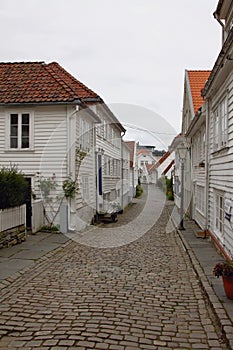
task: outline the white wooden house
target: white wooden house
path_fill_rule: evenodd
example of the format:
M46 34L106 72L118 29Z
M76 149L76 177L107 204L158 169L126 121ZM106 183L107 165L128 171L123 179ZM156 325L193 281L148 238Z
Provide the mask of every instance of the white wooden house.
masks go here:
M208 135L207 140L209 170L207 179L208 195L208 229L212 238L224 254L229 257L233 258L233 237L232 233L233 225L232 211L233 201L233 25L233 2L230 0L221 0L218 3L214 16L221 25L222 35L222 47L208 80L205 85L202 94L206 102L206 115Z
M130 151L130 190L129 195L131 200L136 194L136 188L138 184L138 174L137 155L137 143L134 141L124 141L125 143L128 147Z
M97 205L98 201L96 185L96 178L100 172L97 164L98 160L98 155L103 153L110 158L112 163L110 169L118 172L117 178L121 179L121 133L125 131L117 119L111 112L99 96L72 76L57 63L31 62L22 62L18 63L0 63L0 166L7 166L11 163L17 164L18 168L24 173L37 199L32 199L32 207L37 206L41 209L41 194L37 187L40 180L46 178L57 183L58 187L54 191L54 195L62 193L62 182L69 177L74 180L78 174L80 190L74 199L69 199L67 229L77 229L82 228L92 220L98 209ZM42 222L37 216L39 209L34 209L32 218L30 212L31 204L31 198L27 213L28 221L27 226L34 230L38 229ZM77 175L76 150L87 152ZM108 122L108 139L99 135L98 130L94 125L101 123L101 127L104 131L105 118ZM113 186L108 183L106 178L102 185L103 191L107 192ZM59 223L59 214L55 218L55 223ZM53 214L54 209L51 209L49 215ZM116 177L114 184L118 183Z
M96 167L96 177L97 189L96 206L97 214L102 215L106 213L114 211L114 206L117 211L121 211L125 207L123 199L125 190L122 185L125 174L123 171L124 160L123 153L123 142L122 137L126 131L119 121L111 111L105 104L93 104L90 108L97 114L102 123L96 126L95 139ZM129 171L129 164L127 164L127 171Z
M185 70L182 122L182 134L189 145L189 149L187 150L185 162L184 191L184 205L186 213L197 222L202 230L206 229L207 212L206 211L206 198L207 194L206 181L207 164L206 155L206 110L201 92L210 74L210 70Z
M122 205L121 205L123 210L130 202L131 202L132 198L130 195L130 190L131 186L130 181L130 149L126 142L123 141L122 144Z
M156 160L152 153L154 149L154 147L150 146L140 146L140 149L138 146L137 151L137 164L139 175L140 181L143 183L148 183L146 184L152 183L156 183L158 179L157 171L155 167L152 166L156 164Z

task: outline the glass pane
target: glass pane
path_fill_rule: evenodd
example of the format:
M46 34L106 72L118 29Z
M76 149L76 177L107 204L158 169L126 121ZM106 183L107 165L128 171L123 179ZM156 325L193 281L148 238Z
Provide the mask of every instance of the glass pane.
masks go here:
M17 125L18 123L18 114L11 114L10 118L11 116L11 126L12 124Z
M12 137L10 139L10 148L17 148L18 144L17 146L18 141L17 143L17 138L13 137Z
M29 114L22 114L22 124L30 125L29 124Z
M23 125L22 128L22 135L23 137L27 136L28 138L29 134L29 125Z
M10 135L13 136L18 136L18 126L16 125L17 126L13 125L15 126L11 125L10 131Z
M22 140L22 148L29 148L29 137L23 137Z

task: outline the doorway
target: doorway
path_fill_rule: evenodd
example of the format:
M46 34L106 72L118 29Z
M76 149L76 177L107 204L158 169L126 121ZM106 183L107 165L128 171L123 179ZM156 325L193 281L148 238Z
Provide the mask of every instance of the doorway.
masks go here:
M26 213L26 227L27 231L30 231L32 228L32 210L31 193L31 178L27 177L25 179L27 183L27 186L25 191L25 195Z

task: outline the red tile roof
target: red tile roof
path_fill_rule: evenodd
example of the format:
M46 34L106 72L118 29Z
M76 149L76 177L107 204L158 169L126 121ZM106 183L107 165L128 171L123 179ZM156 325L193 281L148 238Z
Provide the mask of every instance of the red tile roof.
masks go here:
M149 150L143 149L141 149L137 151L137 155L143 154L148 155L151 153Z
M173 159L162 173L162 175L166 175L166 174L175 163L175 160Z
M130 167L133 167L134 161L135 152L135 148L136 142L134 141L124 141L124 142L128 147L130 150Z
M172 152L168 151L157 161L156 166L157 169L170 155L171 153Z
M0 103L4 104L19 103L62 102L72 102L80 99L99 98L99 96L75 78L59 65L58 63L54 62L47 64L43 62L18 62L13 63L0 63Z
M187 70L189 81L191 92L193 102L194 112L195 115L199 108L203 105L204 101L201 95L201 92L204 87L206 82L208 79L210 75L211 71L207 70Z

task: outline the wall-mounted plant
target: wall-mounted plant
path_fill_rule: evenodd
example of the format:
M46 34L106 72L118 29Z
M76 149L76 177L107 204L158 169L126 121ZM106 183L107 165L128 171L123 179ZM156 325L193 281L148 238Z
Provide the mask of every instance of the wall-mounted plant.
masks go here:
M86 157L87 153L79 149L76 149L76 155L75 159L76 165L76 171L74 179L70 176L63 181L62 188L62 193L57 194L57 190L58 186L57 182L55 181L56 177L55 173L50 177L45 177L41 176L38 180L38 185L41 195L43 199L42 203L43 203L44 214L50 228L52 228L55 220L60 210L64 198L69 199L74 199L75 195L79 189L78 180L79 173L81 164L84 158Z
M77 182L78 181L72 180L72 178L70 177L64 181L62 186L65 197L66 198L68 199L69 198L73 199L75 197L75 193L77 192L79 188Z

